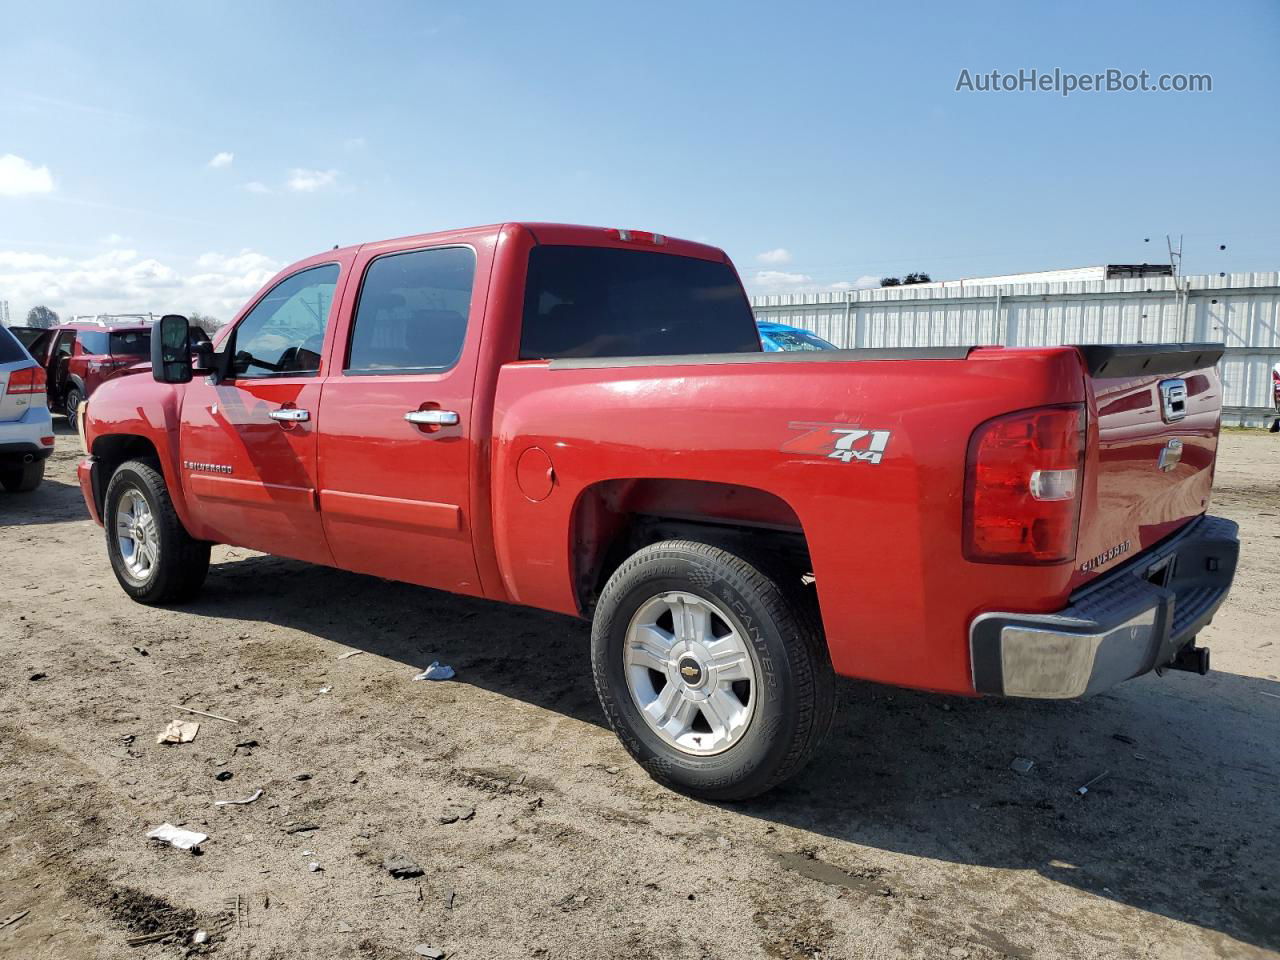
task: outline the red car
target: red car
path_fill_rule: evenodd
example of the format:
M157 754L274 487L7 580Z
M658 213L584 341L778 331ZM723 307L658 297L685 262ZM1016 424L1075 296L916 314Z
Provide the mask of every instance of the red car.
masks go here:
M66 414L69 423L75 425L78 406L96 391L100 384L121 374L143 372L149 370L151 321L132 316L128 318L108 318L104 321L72 321L44 332L30 343L29 351L46 370L50 410Z
M1206 672L1208 651L1193 642L1230 590L1238 551L1236 524L1207 515L1220 423L1219 345L968 348L764 352L738 275L722 250L643 231L511 222L326 251L281 271L216 339L192 352L186 319L167 315L153 336L153 375L106 382L87 405L79 481L122 589L143 604L184 601L201 588L213 543L232 544L363 573L592 619L591 668L606 716L628 750L656 779L710 799L752 797L797 771L816 751L832 720L838 675L959 694L1063 699L1089 695L1159 667Z

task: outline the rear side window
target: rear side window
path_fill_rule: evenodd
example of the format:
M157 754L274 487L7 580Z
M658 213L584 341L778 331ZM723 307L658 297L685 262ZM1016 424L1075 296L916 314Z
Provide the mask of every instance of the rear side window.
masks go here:
M402 372L434 372L449 369L458 361L465 335L475 272L475 255L469 247L448 247L388 255L375 259L366 271L355 318L346 369L348 373L362 375Z
M737 277L728 264L647 251L569 246L538 246L530 252L522 328L521 358L617 357L761 352L761 346L752 312Z
M6 328L0 326L0 364L29 359L27 352L14 335Z
M114 356L146 356L150 354L150 330L129 330L127 331L114 332L110 334L110 353Z

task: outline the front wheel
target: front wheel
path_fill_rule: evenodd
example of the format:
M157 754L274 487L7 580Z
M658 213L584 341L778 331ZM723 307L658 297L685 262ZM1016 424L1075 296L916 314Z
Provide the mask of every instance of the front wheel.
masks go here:
M210 544L191 537L177 516L162 475L155 465L147 461L133 460L122 464L112 476L106 491L104 524L110 561L118 582L133 599L146 604L159 604L190 599L199 591L207 573L210 556Z
M714 800L737 800L759 795L799 771L817 751L829 730L834 710L834 676L822 636L796 583L776 578L724 549L692 541L666 541L639 550L612 575L601 596L593 623L592 658L596 686L607 719L629 752L655 779L684 792Z

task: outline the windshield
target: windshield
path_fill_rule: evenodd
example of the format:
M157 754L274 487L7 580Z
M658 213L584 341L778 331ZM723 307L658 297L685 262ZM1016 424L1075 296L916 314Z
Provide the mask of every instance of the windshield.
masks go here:
M812 333L808 331L797 329L766 329L761 332L771 340L783 351L816 350L832 350L837 349L834 345Z

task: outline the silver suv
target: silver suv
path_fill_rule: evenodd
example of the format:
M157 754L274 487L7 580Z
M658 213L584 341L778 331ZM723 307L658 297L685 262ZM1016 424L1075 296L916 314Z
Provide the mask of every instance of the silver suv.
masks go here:
M45 372L8 328L0 327L0 485L8 492L28 492L34 490L43 479L46 460L54 449L54 436L48 404Z

